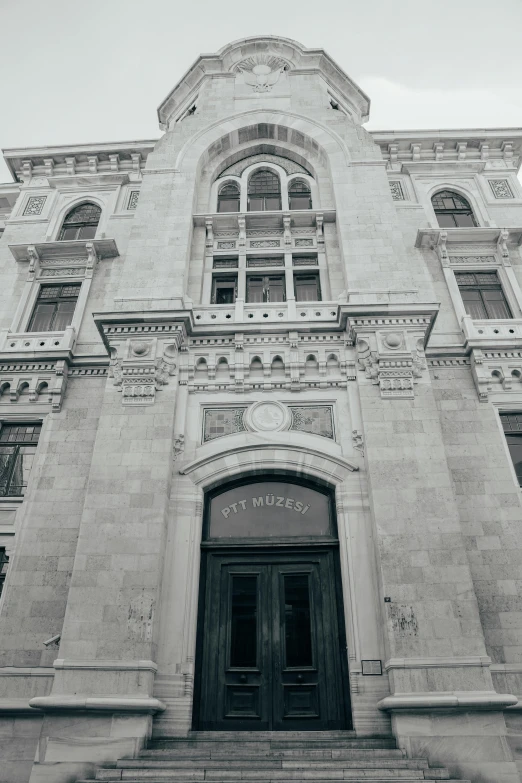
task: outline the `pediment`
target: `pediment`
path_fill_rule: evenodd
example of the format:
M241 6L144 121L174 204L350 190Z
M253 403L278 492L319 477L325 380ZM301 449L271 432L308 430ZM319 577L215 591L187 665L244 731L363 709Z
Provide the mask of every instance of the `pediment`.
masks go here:
M363 122L368 119L370 101L366 95L323 49L307 49L297 42L290 39L273 36L259 36L240 40L230 43L214 54L202 54L190 68L157 109L160 125L163 129L189 109L201 85L206 78L219 76L234 79L238 76L246 78L256 92L265 93L281 72L319 73L349 109L356 121Z

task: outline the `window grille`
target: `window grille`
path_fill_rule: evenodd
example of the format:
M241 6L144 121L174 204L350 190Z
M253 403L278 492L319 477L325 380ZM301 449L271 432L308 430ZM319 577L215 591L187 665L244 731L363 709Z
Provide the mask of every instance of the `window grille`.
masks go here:
M432 200L432 204L440 227L472 227L477 225L470 204L463 196L451 191L441 191L433 196Z
M90 203L83 203L70 211L67 215L65 219L60 233L59 240L71 240L90 239L94 239L101 214L101 209L97 205Z
M294 256L292 260L293 266L318 266L318 261L317 256Z
M218 213L227 212L239 212L240 206L240 193L239 186L234 183L227 183L219 190L218 199Z
M273 172L266 170L260 170L253 174L250 179L248 185L248 211L260 211L281 210L281 190L279 177Z
M213 259L213 269L234 268L238 267L238 258L228 258L226 259Z
M306 210L312 208L311 192L310 187L305 181L299 180L294 180L290 183L289 194L289 206L290 210Z
M519 484L522 488L522 411L515 413L504 413L500 414L502 424L510 454Z
M3 424L0 433L0 497L16 497L23 496L31 469L42 424Z
M248 258L247 261L247 268L273 267L284 267L284 258Z
M53 331L62 331L71 324L80 290L82 284L72 285L47 285L41 287L32 315L28 331L32 332Z
M474 319L511 319L512 315L505 297L496 272L492 271L489 272L454 272L466 312Z
M9 559L6 553L5 548L0 548L0 597L2 594L3 590L7 573Z

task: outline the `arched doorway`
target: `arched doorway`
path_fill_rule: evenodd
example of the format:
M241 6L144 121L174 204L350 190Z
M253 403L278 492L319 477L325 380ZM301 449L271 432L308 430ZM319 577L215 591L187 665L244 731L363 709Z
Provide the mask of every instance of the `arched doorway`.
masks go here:
M346 648L338 559L338 544L334 505L331 492L322 486L281 476L268 476L232 483L206 494L199 607L194 726L202 730L319 730L350 728L350 719Z

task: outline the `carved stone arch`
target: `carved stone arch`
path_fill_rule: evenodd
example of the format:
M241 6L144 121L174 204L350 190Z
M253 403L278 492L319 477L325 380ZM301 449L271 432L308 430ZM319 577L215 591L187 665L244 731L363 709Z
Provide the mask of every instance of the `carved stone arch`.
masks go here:
M203 167L212 166L212 160L240 146L239 131L244 128L255 125L276 125L288 130L287 139L276 139L282 147L295 149L292 139L304 138L304 146L298 152L308 155L306 159L311 164L310 156L321 157L328 163L331 172L350 163L350 157L346 145L338 134L315 121L290 112L254 110L224 118L196 134L187 141L178 154L175 165L176 169L184 173L198 172Z
M211 489L224 481L234 478L272 474L281 474L319 481L332 488L343 483L354 472L358 470L357 466L343 458L318 449L303 449L293 445L270 443L262 443L254 445L248 444L231 448L199 458L187 464L180 470L180 474L188 476L199 487L204 491Z

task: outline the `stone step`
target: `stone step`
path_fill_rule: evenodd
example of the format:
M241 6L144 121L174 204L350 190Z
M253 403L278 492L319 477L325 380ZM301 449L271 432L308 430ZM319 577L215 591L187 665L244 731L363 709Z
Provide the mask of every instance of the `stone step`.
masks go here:
M189 748L150 750L145 750L140 753L140 758L161 761L184 759L204 760L233 758L238 759L243 758L248 761L252 759L267 759L278 760L305 759L310 761L340 759L366 760L370 758L375 759L401 759L405 757L405 752L400 749L392 748L386 749L378 748L318 749L250 749L246 752L242 746L236 749L232 747L224 747L218 746L212 749L202 750Z
M146 783L193 783L193 778L162 777L157 777L146 778ZM366 783L370 780L374 783L390 783L391 778L369 778L363 774L358 777L350 778L350 783ZM472 783L469 779L459 780L448 777L444 783ZM124 778L125 783L143 783L144 778ZM265 778L261 778L255 783L274 783L274 778L267 776ZM320 778L314 778L314 783L331 783L331 778L324 779ZM225 778L219 783L237 783L237 779ZM76 783L93 783L91 778L90 780L80 780ZM423 780L430 780L430 777L424 777Z
M122 759L117 762L117 768L126 769L172 769L189 768L218 769L229 768L250 769L254 766L258 769L333 769L353 768L421 769L428 768L428 763L426 759L396 759L368 757L362 760L358 759L309 759L305 757L292 759L246 758L199 759L179 758L157 760L149 758L127 759Z
M103 770L114 774L100 776L97 771L97 780L148 781L152 779L186 781L257 781L264 780L268 778L273 781L333 780L357 780L361 778L367 781L384 780L390 781L419 780L425 780L424 769L406 769L372 768L360 767L354 768L344 768L338 769L325 768L263 769L236 769L224 768L220 769L146 768L116 768L112 770Z
M230 744L235 748L243 748L249 753L255 750L266 750L331 749L396 749L396 742L394 738L386 737L364 737L346 736L345 732L338 737L323 737L321 732L314 736L307 736L302 733L295 738L278 736L278 733L268 733L264 736L259 736L262 732L256 733L252 732L248 738L227 733L224 738L200 737L186 737L152 740L149 744L149 750L172 750L183 749L212 750L218 746L225 747ZM316 734L311 732L307 734Z

